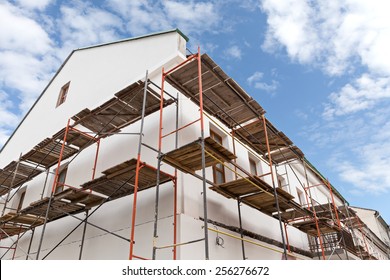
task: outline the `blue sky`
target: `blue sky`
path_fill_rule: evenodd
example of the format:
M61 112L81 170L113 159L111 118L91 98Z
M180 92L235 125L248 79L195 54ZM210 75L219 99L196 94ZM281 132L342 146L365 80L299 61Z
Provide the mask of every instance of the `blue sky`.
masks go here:
M0 0L0 146L2 146L66 57L72 49L175 28L181 29L190 39L189 48L195 51L198 44L233 78L267 110L267 116L276 127L287 134L303 151L308 159L320 170L353 206L377 209L390 224L390 106L390 22L387 14L390 9L390 2L381 0L349 0L327 1L292 0L274 1L270 0L158 1L128 1L122 0L98 1L19 0L9 1Z

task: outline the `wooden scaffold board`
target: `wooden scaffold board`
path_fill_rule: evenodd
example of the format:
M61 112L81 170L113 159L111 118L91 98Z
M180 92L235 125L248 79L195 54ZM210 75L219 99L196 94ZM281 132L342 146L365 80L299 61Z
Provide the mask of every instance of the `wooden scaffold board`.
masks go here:
M293 144L293 142L282 132L277 130L267 118L266 120L266 124L269 146L271 152L272 160L277 163L284 162L296 158L298 159L304 156L301 150ZM263 120L256 120L234 130L236 137L259 153L265 155L268 153L266 143L266 135Z
M120 129L137 121L141 118L143 101L144 83L145 82L139 81L134 83L115 94L115 97L94 109L90 110L86 108L71 118L75 121L75 125L79 124L87 128L100 137L106 137L113 133L118 133ZM158 94L149 86L147 88L148 95L147 96L145 116L146 116L160 109L160 99ZM164 100L164 106L174 103L172 99Z
M312 236L317 236L317 227L314 218L305 220L293 223L291 225ZM328 219L324 218L318 218L318 226L321 233L321 234L325 234L335 232L339 232L340 230L337 225L334 224L333 220Z
M82 185L83 190L91 190L102 194L111 198L110 200L133 194L135 181L137 160L135 159L131 159L106 170L102 172L104 175L96 179L90 181ZM141 163L139 173L138 191L140 191L156 186L157 178L157 170L151 166ZM160 172L160 184L170 181L172 178L163 172Z
M276 216L273 214L279 210L277 210L273 188L258 176L251 177L242 178L218 185L209 188L228 198L236 199L240 199L241 202L271 216ZM293 199L295 198L287 192L280 188L276 188L280 212L282 216L282 220L287 221L287 219L293 211L306 213Z
M0 169L0 195L7 193L11 188L15 188L23 184L32 178L43 172L43 170L21 162L17 163L16 161L12 161L11 163L7 165L4 169Z
M163 155L162 160L172 166L184 172L194 174L198 170L202 169L202 151L201 147L200 140L198 140L174 150ZM205 159L206 167L212 166L221 162L228 162L236 158L236 156L214 140L213 138L208 137L204 139L205 149Z
M48 215L48 219L49 221L57 219L63 217L68 215L66 214L76 214L86 210L101 203L105 199L102 197L85 191L81 189L74 189L68 188L54 195L52 199ZM45 217L48 205L49 205L49 198L47 197L32 203L27 207L21 210L20 213L34 215L38 217Z
M21 157L22 160L34 163L48 168L52 166L57 163L60 157L62 145L62 141L54 138L47 138L41 142L37 145L31 150ZM78 149L67 145L65 145L62 155L62 159L66 159L74 155L78 152Z

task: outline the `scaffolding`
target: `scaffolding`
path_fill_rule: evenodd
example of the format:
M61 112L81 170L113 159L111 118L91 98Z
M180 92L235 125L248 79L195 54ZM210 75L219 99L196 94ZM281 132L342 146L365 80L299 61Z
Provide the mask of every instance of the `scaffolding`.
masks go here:
M347 230L339 223L357 225L339 210L334 200L332 187L328 181L323 183L329 190L332 202L324 206L313 199L310 189L317 186L301 183L307 196L307 205L302 205L294 201L294 197L275 182L278 165L289 166L293 161L301 162L306 169L304 154L284 133L276 129L266 117L264 109L233 80L206 54L201 55L199 47L198 52L187 56L185 61L168 70L162 69L161 87L149 80L147 71L144 81L138 81L118 92L108 101L92 110L86 108L70 118L66 126L51 137L45 139L28 152L20 156L19 161L13 161L0 171L0 195L7 194L1 219L1 239L17 235L15 242L7 248L14 251L12 258L14 258L19 239L30 229L32 233L27 255L28 259L35 228L43 226L36 258L38 260L47 223L68 216L79 220L79 224L60 241L43 259L59 246L77 228L84 225L79 255L82 259L86 225L90 225L129 242L129 259L147 259L134 254L136 213L138 192L155 187L155 195L152 260L157 258L157 250L172 248L173 259L177 259L177 247L204 241L204 257L209 260L209 231L216 232L209 224L207 208L207 187L226 198L237 200L240 238L217 230L221 234L241 240L242 254L245 260L245 243L254 243L244 238L240 206L246 205L278 220L283 250L276 250L286 259L297 256L292 252L288 237L287 226L293 226L315 238L316 246L310 245L313 252L321 250L323 260L327 250L335 250L342 240L344 248L353 250ZM191 175L202 181L204 238L177 243L177 174L178 170ZM101 139L120 133L122 129L138 121L141 121L140 132L135 134L139 137L137 156L103 171L102 176L95 178ZM133 194L133 206L129 239L87 221L104 203ZM91 179L77 187L59 183L59 173L62 161L66 159L74 160L80 152L93 144L97 144ZM158 244L159 198L160 186L171 181L173 185L173 244L162 246ZM23 209L5 214L7 203L12 199L11 192L16 193L26 182L47 171L42 198ZM236 142L248 147L263 161L267 163L269 171L259 175L253 174L237 164L235 146ZM199 107L199 118L182 126L178 126L179 111L178 97L174 97L165 90L166 81ZM234 152L230 151L211 137L206 137L204 120L206 116L211 123L216 119L228 128L227 134L232 138ZM158 148L153 148L143 142L144 117L159 111ZM206 168L220 164L234 173L235 179L218 185L206 178ZM176 130L163 134L163 109L172 104L176 104ZM192 142L179 146L178 133L183 129L198 123L200 128L199 138ZM142 161L142 146L157 152L157 168ZM43 197L50 168L56 165L55 176L49 197ZM166 152L163 146L163 139L168 136L175 136L175 149ZM169 174L160 169L163 162L174 168L174 174ZM85 213L84 220L75 216L80 213ZM57 187L62 184L64 190L57 192Z
M198 50L198 54L190 56L181 64L163 73L162 89L166 80L200 107L200 117L197 121L187 124L183 128L201 121L201 134L199 140L163 154L159 149L161 160L177 169L203 180L203 185L209 184L213 190L228 198L232 198L238 200L238 210L242 203L273 217L278 218L281 226L281 235L284 246L284 255L287 260L286 248L282 226L284 222L285 233L288 244L287 229L286 224L291 225L310 235L315 235L322 244L329 234L340 235L343 248L352 250L349 234L342 226L340 222L340 213L334 199L333 188L328 181L322 184L328 189L332 202L327 204L320 204L313 199L310 193L310 185L303 186L310 202L304 207L296 203L291 195L282 189L275 186L273 164L288 164L292 161L299 160L305 165L306 160L300 149L294 145L288 137L278 130L265 118L263 109L252 99L205 54L201 56ZM255 177L235 163L235 153L232 154L209 137L205 138L203 133L202 114L216 118L230 129L234 148L234 140L245 144L269 161L270 172ZM236 180L219 185L204 179L204 168L217 164L218 162L235 173ZM333 242L327 242L325 247L321 244L321 252L325 260L325 252ZM207 226L207 203L204 202L204 213L205 229ZM205 232L205 252L206 260L208 255L207 240L207 233ZM271 176L272 186L266 183L263 177ZM202 169L202 176L195 172ZM202 195L206 198L206 188ZM237 174L237 170L246 175ZM245 251L243 247L243 255L245 260ZM233 171L229 165L235 166ZM159 142L164 136L160 135ZM239 219L241 228L241 216Z
M143 125L140 132L135 134L140 137L138 157L124 162L103 171L103 176L95 178L96 166L98 159L100 140L115 134L120 133L121 129L139 120L143 121L144 117L159 110L160 106L160 97L155 90L159 88L151 83L146 75L145 82L139 81L116 93L113 98L93 110L85 109L72 117L65 127L51 137L45 139L28 152L20 157L18 162L13 161L2 170L0 170L0 181L2 188L2 194L8 193L4 206L1 221L1 239L8 238L14 235L18 235L17 239L11 246L3 248L8 249L2 256L3 258L10 249L16 251L18 240L29 230L33 230L38 226L43 226L36 258L38 260L47 223L67 216L71 216L81 221L74 229L43 258L45 258L82 224L88 224L130 242L130 259L137 257L132 254L134 244L135 210L133 213L130 239L125 238L89 222L88 218L105 203L134 193L134 210L136 206L136 196L138 191L150 188L155 185L157 173L156 168L141 161L140 152L142 143ZM18 211L4 214L7 208L7 204L12 198L11 191L20 188L27 182L42 173L57 165L51 192L49 197L43 197L46 186L46 179L41 199ZM92 171L92 179L78 187L72 186L59 182L59 170L63 160L72 158L71 162L84 149L93 144L97 144ZM174 177L163 172L159 172L160 180L162 184L174 179ZM161 101L163 108L175 102L175 98L171 98ZM84 228L80 250L80 259L81 259L85 233ZM74 215L86 212L86 219L81 219ZM56 191L59 186L66 187L61 191ZM87 132L81 131L80 128L88 130ZM88 212L95 207L94 211Z

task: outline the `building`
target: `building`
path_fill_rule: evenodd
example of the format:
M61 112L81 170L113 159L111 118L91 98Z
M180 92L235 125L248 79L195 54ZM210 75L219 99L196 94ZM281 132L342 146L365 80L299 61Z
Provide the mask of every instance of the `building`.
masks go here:
M366 258L385 260L390 258L390 227L384 220L381 216L379 212L375 210L358 207L351 207L351 209L360 220L360 227L363 229L364 233L363 235L360 231L355 233L361 237L357 241L358 246L363 247L363 252L369 252L368 253L364 253Z
M384 248L361 246L360 240L382 240L381 246L389 246L367 222L363 223L357 211L352 210L341 194L321 175L292 141L266 118L264 109L231 78L206 54L186 52L186 37L179 29L76 50L68 57L0 152L0 180L3 208L1 218L1 259L318 259L369 259Z

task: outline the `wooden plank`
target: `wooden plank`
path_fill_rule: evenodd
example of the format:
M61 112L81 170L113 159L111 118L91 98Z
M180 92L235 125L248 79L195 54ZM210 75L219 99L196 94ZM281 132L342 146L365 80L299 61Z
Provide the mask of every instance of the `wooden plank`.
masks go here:
M91 136L86 135L78 131L70 129L68 132L66 140L67 144L76 146L79 149L83 149L95 143L95 139ZM64 138L64 136L66 128L64 128L59 131L53 135L52 139L59 141L62 141Z
M10 187L15 188L21 185L43 172L43 170L39 168L34 167L22 162L17 163L16 161L12 161L11 163L7 165L4 169L0 169L0 184L2 187L0 193L7 193ZM17 164L18 167L16 171Z
M106 102L102 105L92 110L85 109L71 118L76 121L76 124L80 124L103 137L105 137L112 133L120 131L120 129L137 121L141 118L143 99L144 82L138 81L121 90L115 94L115 97ZM159 96L148 86L148 92L153 94L148 94L145 114L146 116L158 110L159 110L160 99L155 96ZM174 102L170 99L163 101L164 107Z
M93 194L87 191L77 190L71 189L67 189L55 195L55 199L57 200L61 200L63 199L68 200L73 204L82 204L87 208L88 208L92 205L97 205L104 201L105 198Z
M18 215L17 215L9 221L13 222L21 224L25 224L33 226L38 226L44 223L44 218L33 215L25 214L26 215L20 214Z
M82 188L86 190L89 189L105 195L110 196L111 200L128 195L133 194L134 190L136 167L137 159L132 159L125 162L121 163L102 172L104 175L98 178L88 182L82 185ZM142 167L139 172L139 181L138 190L141 191L147 189L156 185L157 177L157 170L153 169L147 165L141 163ZM160 171L160 183L162 184L171 180L171 178Z
M0 226L0 239L4 239L9 237L10 236L16 235L24 232L28 230L30 228L28 227L18 225L10 224L3 224L1 225Z
M48 168L57 163L61 152L62 144L54 139L52 138L47 138L42 141L31 150L20 158L22 159L20 160L32 162L37 164L42 165ZM70 147L65 145L62 157L62 159L66 159L72 156L78 152L78 149Z
M86 208L83 205L73 204L69 202L57 200L52 200L51 206L48 215L48 220L52 220L57 219L63 217L67 215L66 213L71 214L77 213L82 211ZM47 207L48 207L49 198L44 198L44 199L31 203L29 206L21 210L21 214L29 214L44 217L46 216Z
M184 172L193 174L196 170L200 170L202 167L201 153L202 153L201 147L198 140L165 154L164 153L162 160L167 163L183 171ZM229 161L236 158L236 156L214 140L209 137L205 139L205 151L208 151L205 153L206 167L207 167L223 162ZM212 154L213 156L209 155Z
M230 193L234 195L234 197L240 197L245 195L256 194L260 191L268 192L267 196L273 197L273 190L271 186L259 177L254 176L253 178L250 177L242 178L221 184L217 187L211 187L211 189L215 190L219 189L223 192L225 190Z

